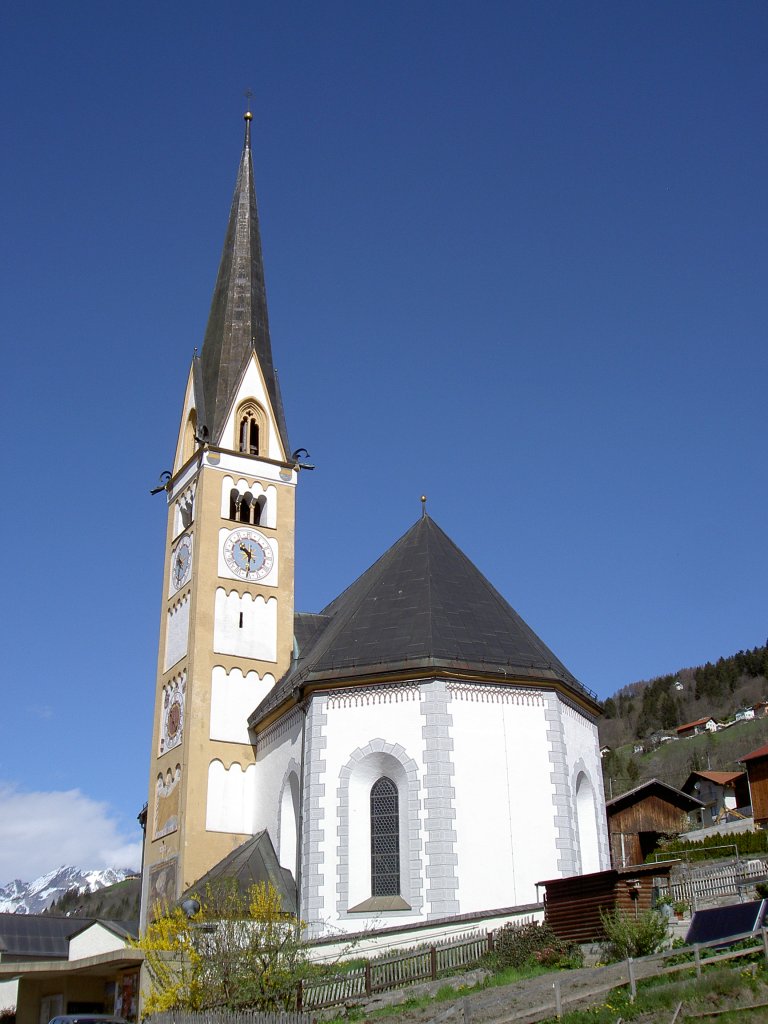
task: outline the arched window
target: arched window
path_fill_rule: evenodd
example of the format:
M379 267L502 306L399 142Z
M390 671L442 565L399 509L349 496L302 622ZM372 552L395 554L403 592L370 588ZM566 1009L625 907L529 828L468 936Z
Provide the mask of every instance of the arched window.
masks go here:
M242 496L240 507L240 513L239 518L240 522L251 524L252 520L251 510L254 503L254 499L252 494L250 491L246 491Z
M599 871L601 867L598 843L598 826L595 811L594 791L591 782L582 771L577 778L576 789L576 810L581 860L581 873L586 874Z
M236 522L239 518L239 513L241 498L240 492L237 487L233 487L230 492L229 519Z
M251 400L245 403L238 411L237 424L237 450L242 453L256 456L266 454L267 450L266 423L262 409Z
M264 494L257 497L250 491L241 492L234 486L230 491L229 502L229 518L232 521L256 526L260 526L265 512L267 498Z
M182 449L182 463L185 463L195 452L195 441L197 422L196 409L191 409L185 426Z
M372 787L370 796L371 852L371 896L395 896L400 894L399 811L398 789L390 778L383 776L376 781Z
M261 525L262 516L266 505L266 498L263 494L254 502L253 517L253 525L256 526Z

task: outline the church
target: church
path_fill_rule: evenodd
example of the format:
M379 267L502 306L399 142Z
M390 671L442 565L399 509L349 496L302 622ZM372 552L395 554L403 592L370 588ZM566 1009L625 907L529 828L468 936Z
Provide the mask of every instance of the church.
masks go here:
M291 450L271 345L250 139L251 114L245 114L245 138L204 342L189 369L172 472L166 487L168 517L143 872L142 921L158 902L169 902L220 875L272 879L312 936L419 922L535 902L537 881L607 869L610 863L596 720L600 705L426 512L370 568L318 614L294 610L295 505L305 452Z

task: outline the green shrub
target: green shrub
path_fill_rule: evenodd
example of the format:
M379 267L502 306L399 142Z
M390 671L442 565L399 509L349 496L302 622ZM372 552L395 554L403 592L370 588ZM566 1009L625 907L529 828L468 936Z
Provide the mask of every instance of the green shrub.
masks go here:
M538 965L550 968L579 967L583 962L583 956L580 948L557 937L549 926L532 922L527 924L508 924L496 931L494 938L494 950L489 959L494 969L499 970L509 967L520 969L526 966Z
M768 831L753 831L740 833L731 833L726 836L720 835L709 836L701 840L688 840L671 837L662 841L657 849L645 859L649 862L658 859L657 854L664 854L672 858L681 853L687 854L690 861L734 857L734 846L739 855L762 854L768 853Z
M661 949L667 940L667 922L665 917L652 908L637 915L617 909L609 913L601 911L601 919L606 938L603 948L603 955L608 962L649 955Z

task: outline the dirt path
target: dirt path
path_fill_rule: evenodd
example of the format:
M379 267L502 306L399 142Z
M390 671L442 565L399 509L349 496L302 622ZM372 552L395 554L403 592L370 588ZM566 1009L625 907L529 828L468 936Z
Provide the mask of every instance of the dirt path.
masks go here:
M398 1014L398 1024L487 1024L529 1024L555 1015L555 983L559 982L564 1008L574 1008L580 997L592 1002L599 1002L602 993L627 982L627 965L622 963L597 969L587 968L551 973L504 986L490 988L475 992L451 1002L438 1002L422 1008L404 1009ZM412 989L402 993L404 998L418 994ZM365 1009L371 1011L376 1005L372 1001ZM638 978L648 975L638 972Z

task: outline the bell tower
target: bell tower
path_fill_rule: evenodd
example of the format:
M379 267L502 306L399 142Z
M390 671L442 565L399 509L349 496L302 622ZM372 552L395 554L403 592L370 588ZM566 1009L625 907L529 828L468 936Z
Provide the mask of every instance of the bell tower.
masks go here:
M142 889L142 925L157 902L171 902L254 832L257 811L256 758L247 718L290 666L293 646L295 490L299 467L291 455L277 375L273 367L251 149L251 112L245 114L245 137L226 234L202 350L194 355L187 381L172 474L166 486L168 513Z

